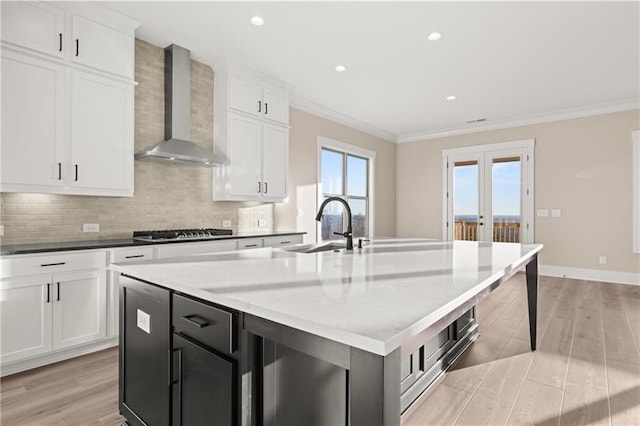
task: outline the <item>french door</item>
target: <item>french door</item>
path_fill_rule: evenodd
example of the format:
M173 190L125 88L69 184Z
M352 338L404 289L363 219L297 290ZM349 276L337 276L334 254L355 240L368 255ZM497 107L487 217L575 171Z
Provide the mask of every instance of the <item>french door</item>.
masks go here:
M500 144L495 144L448 150L443 151L443 169L445 173L444 195L445 199L443 231L445 240L462 240L525 243L533 242L533 140L527 140Z

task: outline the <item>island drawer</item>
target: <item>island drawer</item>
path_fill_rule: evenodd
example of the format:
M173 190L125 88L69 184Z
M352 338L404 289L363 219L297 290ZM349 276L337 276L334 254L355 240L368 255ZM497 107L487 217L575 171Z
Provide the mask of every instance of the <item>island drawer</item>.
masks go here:
M175 294L173 296L173 320L174 332L187 336L211 348L226 354L230 354L236 351L237 347L237 313L226 311L190 298Z

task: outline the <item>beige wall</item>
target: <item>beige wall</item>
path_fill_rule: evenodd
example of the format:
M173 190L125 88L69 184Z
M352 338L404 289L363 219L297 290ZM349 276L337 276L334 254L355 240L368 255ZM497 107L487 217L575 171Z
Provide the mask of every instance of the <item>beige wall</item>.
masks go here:
M442 237L442 149L535 138L535 209L562 209L562 218L535 218L535 241L546 245L541 255L541 263L558 266L628 272L640 272L640 255L632 254L632 153L631 132L640 128L640 111L636 110L609 114L422 141L398 145L396 173L396 229L398 236ZM608 265L599 265L599 256L608 256Z
M375 181L375 234L389 236L395 235L395 156L396 145L378 138L291 107L290 112L290 136L289 203L275 204L275 225L277 230L287 230L294 229L307 232L306 241L315 241L316 230L314 217L317 211L316 187L317 177L317 137L322 136L342 142L362 147L376 152Z

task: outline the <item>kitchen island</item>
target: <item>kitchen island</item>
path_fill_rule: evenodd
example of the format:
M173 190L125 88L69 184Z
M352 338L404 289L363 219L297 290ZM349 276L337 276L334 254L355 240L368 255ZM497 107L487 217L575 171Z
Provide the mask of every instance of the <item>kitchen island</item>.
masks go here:
M153 291L168 291L172 298L161 293L155 304L163 323L174 321L162 338L173 330L181 340L194 340L197 347L209 349L229 364L229 397L221 400L230 402L229 421L235 424L288 424L304 415L313 415L314 401L321 403L313 424L334 424L337 417L326 417L327 406L333 408L344 425L399 425L401 414L407 404L401 404L404 361L419 353L445 331L451 344L438 346L442 355L456 347L456 321L480 300L517 272L526 267L532 350L536 343L537 257L542 245L530 245L458 241L446 242L415 239L383 239L373 241L362 249L303 253L303 248L275 249L270 248L115 265L114 269L125 276L121 299L121 411L126 400L125 375L129 359L145 359L131 350L150 347L138 343L154 331L154 317L136 307L127 308L127 287L137 292L129 300L138 300L138 286L153 284ZM167 355L165 370L169 376L161 381L172 388L172 408L167 411L177 425L187 413L183 399L188 388L183 378L183 350L179 348L177 357ZM187 304L191 301L212 305L214 319L207 318L204 308L191 315ZM477 325L452 355L446 365L477 336ZM286 398L295 399L307 392L299 378L306 375L306 385L314 391L287 407ZM198 338L208 326L219 339L208 342ZM215 324L225 324L226 330L215 330ZM312 359L322 363L308 368Z

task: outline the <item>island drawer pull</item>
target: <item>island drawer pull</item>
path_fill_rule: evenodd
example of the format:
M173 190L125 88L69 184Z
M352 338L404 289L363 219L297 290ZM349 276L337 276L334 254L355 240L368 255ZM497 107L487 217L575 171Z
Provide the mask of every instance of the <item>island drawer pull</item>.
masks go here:
M292 242L290 241L281 241L280 244L289 244Z
M200 317L196 315L189 315L181 317L185 320L199 327L199 328L203 328L209 325L210 324L207 320Z
M257 247L258 247L258 244L248 244L243 246L246 248Z
M58 263L53 263L43 264L39 265L42 267L57 266L65 265L67 263L65 262L56 262Z
M136 258L140 258L146 256L143 254L140 254L136 255L130 255L124 257L127 259Z

